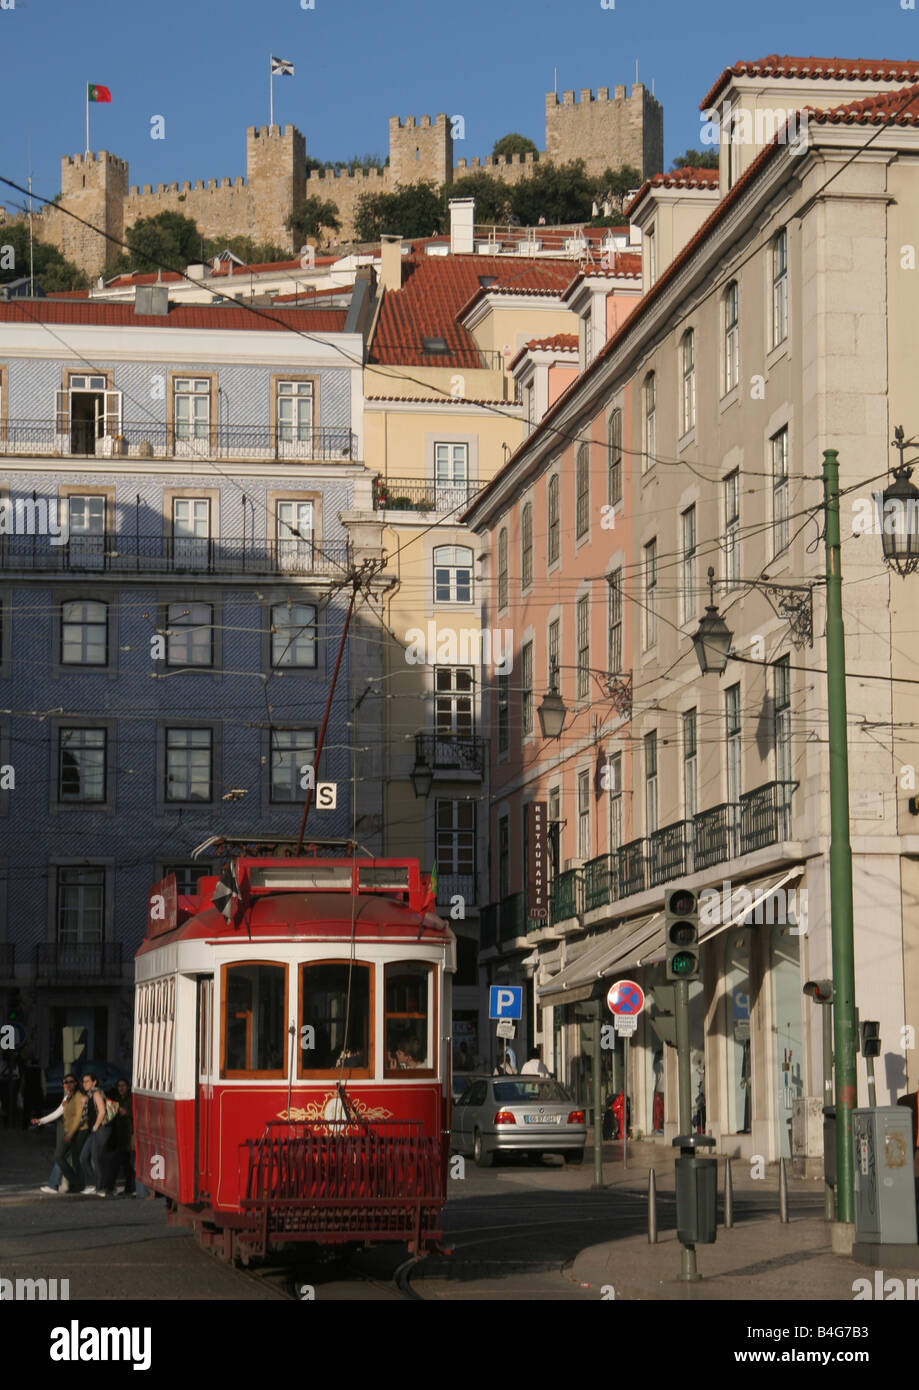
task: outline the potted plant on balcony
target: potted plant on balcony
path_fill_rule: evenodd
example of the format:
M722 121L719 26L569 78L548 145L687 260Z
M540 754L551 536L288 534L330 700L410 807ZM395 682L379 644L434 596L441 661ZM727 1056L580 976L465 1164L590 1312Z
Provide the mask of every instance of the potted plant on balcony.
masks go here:
M415 503L415 509L420 512L427 513L434 510L434 504L429 498L424 498Z
M400 510L411 510L413 506L411 498L404 496L399 496L389 500L387 504L390 508Z

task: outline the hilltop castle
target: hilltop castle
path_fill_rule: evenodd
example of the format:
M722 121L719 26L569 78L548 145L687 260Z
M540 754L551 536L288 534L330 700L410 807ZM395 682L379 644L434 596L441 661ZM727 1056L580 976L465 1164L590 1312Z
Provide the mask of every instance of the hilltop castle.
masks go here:
M647 178L663 168L663 113L661 105L642 84L635 84L627 96L625 85L597 90L581 89L579 102L572 91L547 94L545 150L539 154L454 161L454 122L446 115L389 119L389 166L356 172L306 169L305 137L295 126L249 127L246 136L246 177L130 187L128 163L105 151L62 158L61 203L117 240L138 220L171 209L193 219L207 238L243 235L294 249L284 220L306 195L333 201L338 207L343 239L351 238L358 196L368 192L388 192L417 182L432 181L439 186L479 169L512 184L530 173L538 159L560 164L581 157L591 175L629 163ZM34 219L36 237L59 246L64 256L92 276L100 273L115 251L104 238L50 206ZM0 224L7 219L0 208Z

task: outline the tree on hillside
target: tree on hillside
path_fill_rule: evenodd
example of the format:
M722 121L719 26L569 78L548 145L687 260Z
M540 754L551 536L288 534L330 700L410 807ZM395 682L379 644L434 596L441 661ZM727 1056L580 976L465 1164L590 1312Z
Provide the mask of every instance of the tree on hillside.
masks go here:
M112 273L131 271L148 272L162 268L183 269L189 264L202 261L206 253L204 240L194 220L174 211L167 210L153 216L140 219L124 233L130 250L120 256L111 268Z
M298 245L303 244L309 236L322 240L322 229L332 232L340 230L341 225L338 215L338 208L335 203L311 196L306 198L292 213L286 220L285 224L292 233Z
M35 283L46 293L88 287L88 278L76 265L66 260L56 246L42 242L33 237L32 264ZM16 223L0 225L0 284L9 283L30 274L29 241L28 223Z
M204 261L212 261L227 249L248 265L280 261L290 258L290 253L282 247L270 242L261 243L253 241L250 237L242 235L217 237L204 240Z
M493 223L507 221L510 215L510 186L482 170L476 170L441 188L443 206L447 206L450 199L475 198L475 219L477 223Z
M589 220L592 214L592 205L595 198L595 181L588 176L583 159L561 165L548 164L537 166L532 176L521 180L510 187L511 210L522 225L536 226L541 216L549 226Z
M643 181L640 173L634 166L624 165L617 170L607 168L597 182L597 200L599 204L609 202L614 205L614 209L621 214L627 195L640 187Z
M539 153L537 145L528 137L516 132L512 132L505 135L495 142L492 153L496 157L506 157L516 154Z
M358 197L355 218L355 235L359 241L376 241L383 235L400 235L404 237L425 237L439 230L444 216L441 198L434 185L428 182L404 187L391 194L364 194Z
M719 169L719 155L717 149L701 152L690 148L673 160L671 167L671 172L687 167L711 169Z

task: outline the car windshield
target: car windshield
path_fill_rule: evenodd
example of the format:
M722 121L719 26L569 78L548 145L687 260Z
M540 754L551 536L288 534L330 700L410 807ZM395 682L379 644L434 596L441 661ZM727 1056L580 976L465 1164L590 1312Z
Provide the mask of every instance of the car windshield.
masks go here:
M552 1080L528 1080L520 1079L495 1082L494 1087L495 1101L502 1103L516 1103L537 1102L541 1103L568 1102L571 1098L565 1089L559 1082Z

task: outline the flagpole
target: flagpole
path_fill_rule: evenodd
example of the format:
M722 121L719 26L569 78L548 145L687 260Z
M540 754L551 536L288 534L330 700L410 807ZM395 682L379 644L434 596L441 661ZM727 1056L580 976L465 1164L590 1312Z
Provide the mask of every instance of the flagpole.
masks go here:
M89 115L89 85L87 82L85 87L86 109L86 156L88 157L90 150Z
M270 111L269 130L274 125L273 116L273 74L271 58L269 60L269 79L270 101Z

